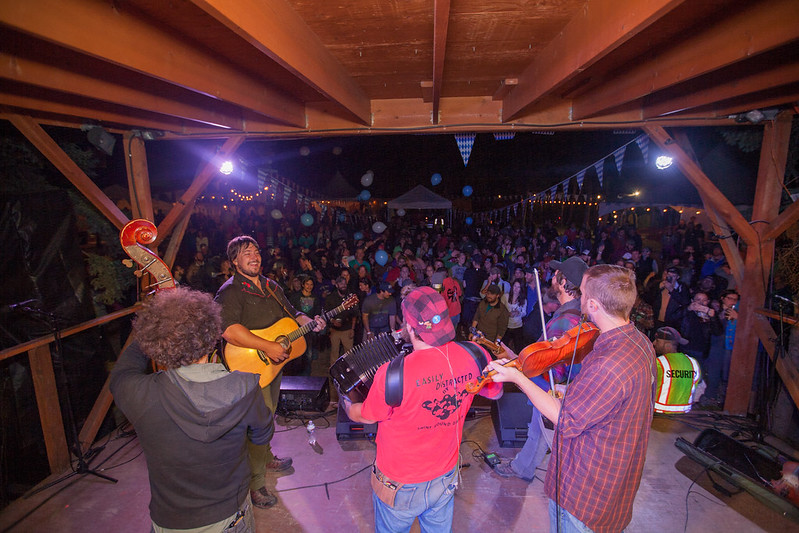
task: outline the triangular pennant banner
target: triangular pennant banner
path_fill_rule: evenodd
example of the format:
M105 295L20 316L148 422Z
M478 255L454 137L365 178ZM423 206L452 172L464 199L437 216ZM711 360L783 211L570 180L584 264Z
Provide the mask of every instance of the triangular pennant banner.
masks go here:
M577 175L576 180L579 187L582 188L585 176L585 170L581 170Z
M603 174L604 160L599 160L601 161L596 162L594 166L597 173L600 186L603 186Z
M621 173L622 163L626 148L626 144L625 146L620 148L613 153L616 166L618 172Z
M649 136L643 135L635 139L643 156L644 164L647 164L648 158Z
M467 165L472 149L475 137L475 133L461 133L454 135L459 149L463 159L464 165L465 167Z
M509 140L514 138L515 134L515 132L496 132L492 135L494 135L495 140L499 141L504 140Z

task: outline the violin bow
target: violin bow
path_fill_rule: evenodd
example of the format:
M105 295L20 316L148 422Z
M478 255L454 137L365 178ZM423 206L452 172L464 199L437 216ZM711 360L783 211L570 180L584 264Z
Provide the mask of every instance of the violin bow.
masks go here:
M537 268L534 268L535 278L536 282L537 296L539 306L540 316L542 324L543 341L548 341L546 329L546 324L543 307L543 301L540 283L539 272ZM554 393L555 389L554 376L552 369L549 369L548 374L551 389Z

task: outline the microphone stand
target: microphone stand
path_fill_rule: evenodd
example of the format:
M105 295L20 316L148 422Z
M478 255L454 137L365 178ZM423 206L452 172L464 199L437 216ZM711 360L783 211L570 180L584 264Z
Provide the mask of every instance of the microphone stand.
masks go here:
M63 362L63 347L57 318L53 313L38 309L25 306L18 309L30 314L43 322L47 323L54 337L54 349L52 353L52 360L55 371L57 392L59 399L63 404L62 412L66 415L67 421L66 425L73 443L71 450L77 461L77 466L69 473L27 494L24 498L28 498L62 482L76 475L90 474L114 483L118 483L118 480L90 468L90 462L96 456L97 450L90 449L84 454L80 443L73 409L69 392L69 384Z

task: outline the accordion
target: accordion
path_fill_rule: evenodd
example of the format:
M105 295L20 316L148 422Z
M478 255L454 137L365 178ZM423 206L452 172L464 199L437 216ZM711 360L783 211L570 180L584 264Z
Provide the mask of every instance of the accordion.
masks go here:
M398 334L382 333L375 337L355 346L337 359L330 368L330 374L340 394L344 394L354 403L362 402L366 398L377 370L384 364L401 355L406 355L412 351L412 346L403 343Z

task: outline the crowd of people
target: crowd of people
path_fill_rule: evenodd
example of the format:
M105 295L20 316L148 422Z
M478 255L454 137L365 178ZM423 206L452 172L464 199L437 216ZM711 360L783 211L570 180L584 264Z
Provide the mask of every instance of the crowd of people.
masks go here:
M422 219L395 217L382 234L330 218L309 227L288 219L278 221L250 212L224 224L205 215L193 216L182 251L183 261L174 269L177 280L198 290L213 293L235 272L225 254L225 245L233 235L250 234L263 251L263 274L279 284L294 307L310 316L339 305L348 294L356 294L361 307L343 313L320 334L309 336L307 358L292 363L287 372L310 373L312 359L329 354L330 360L371 336L397 329L402 320L401 293L417 286L432 286L444 295L460 339L477 331L491 341L503 341L516 351L540 339L544 329L539 308L539 292L546 322L560 305L552 286L552 262L579 256L588 266L611 263L634 270L638 294L630 319L653 341L657 330L668 325L682 334L682 350L700 362L707 387L703 404L709 408L723 403L737 315L736 283L719 244L709 241L700 223L682 221L646 242L633 226L598 223L594 228L573 224L559 230L552 222L529 228L472 228L463 224L463 231L431 227ZM380 252L389 258L381 265Z
M173 269L179 286L172 296L157 295L137 319L134 340L112 373L112 390L141 435L151 474L153 529L159 532L214 524L214 530L253 531L250 507L267 509L278 501L264 486L265 474L290 469L293 459L275 455L270 444L282 373L231 373L209 359L213 328L229 345L251 350L278 368L290 360L290 346L261 333L287 318L307 332L305 354L286 365L286 372L309 373L312 360L326 354L330 362L357 344L382 333L400 330L414 351L380 367L366 399L355 403L342 393L342 407L353 421L379 424L372 483L376 531L406 531L417 517L423 531L451 531L463 424L473 396L464 389L469 378L494 370L494 382L480 392L492 401L502 397L501 381L515 384L534 405L527 443L515 457L496 466L498 476L531 479L547 448L554 450L545 482L552 531L618 531L630 523L633 501L641 478L653 411L689 410L701 375L706 376L705 406L718 406L723 398L737 316L737 294L720 246L706 242L702 228L690 221L665 230L654 255L634 227L601 225L560 231L551 223L529 228L469 228L461 232L429 226L424 219L397 218L380 234L333 221L306 228L285 220L278 224L252 213L227 226L201 216L194 220L182 255L189 264ZM213 488L227 496L202 514L193 512L196 500L167 475L172 467L156 441L162 426L176 425L201 455L228 447L236 460L235 476ZM473 343L458 342L478 338L503 349L507 358L542 339L558 337L586 320L594 324L595 343L580 364L556 366L549 380L534 381ZM204 308L207 316L169 325L163 319L185 305ZM162 364L166 373L145 374L144 355ZM157 404L137 399L142 390L168 408L147 416ZM544 417L554 424L554 438L542 438ZM182 512L170 514L162 508L170 500L180 504ZM203 487L191 485L199 501L208 496ZM200 390L217 391L213 401L198 395ZM213 419L221 431L208 432L206 421ZM151 344L160 327L170 332ZM359 306L344 306L356 294ZM184 340L202 336L204 344ZM555 382L558 395L546 392ZM191 467L183 457L172 461Z

